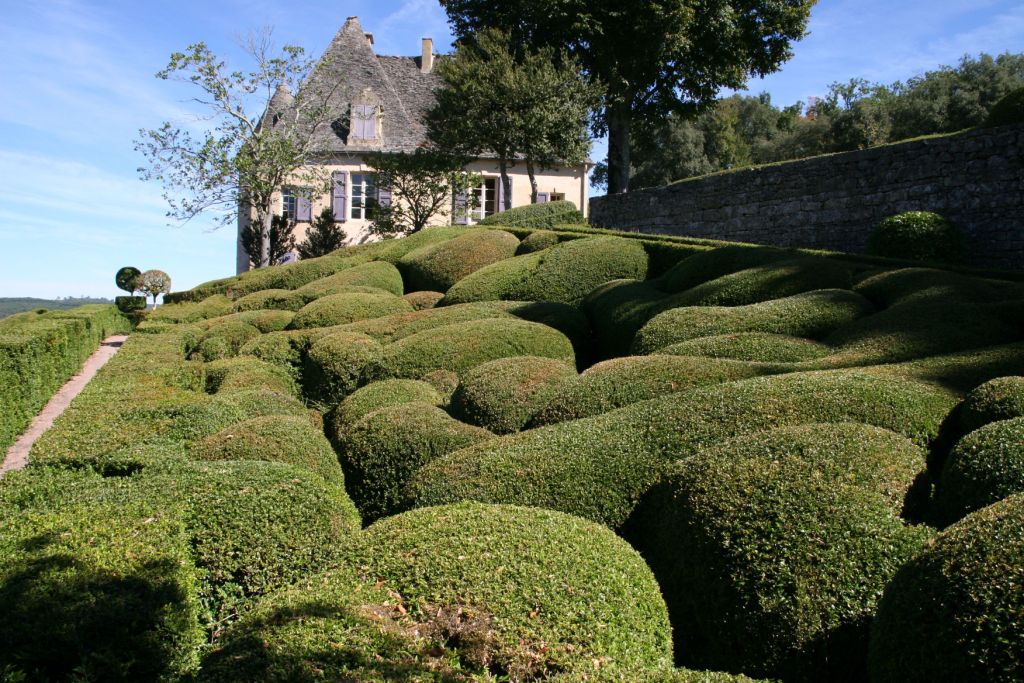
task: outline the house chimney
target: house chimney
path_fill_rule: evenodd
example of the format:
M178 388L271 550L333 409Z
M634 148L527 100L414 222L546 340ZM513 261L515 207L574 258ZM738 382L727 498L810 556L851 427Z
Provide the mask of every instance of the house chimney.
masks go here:
M364 33L365 37L371 47L374 45L374 37L372 33Z
M434 63L433 42L432 38L422 38L422 49L421 72L425 74L433 72L432 71Z

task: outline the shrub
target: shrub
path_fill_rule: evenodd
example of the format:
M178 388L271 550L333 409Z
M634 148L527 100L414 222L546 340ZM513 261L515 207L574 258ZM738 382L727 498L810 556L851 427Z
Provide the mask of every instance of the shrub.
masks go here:
M702 337L744 332L760 332L812 338L819 338L871 312L871 305L859 295L845 290L822 290L795 295L786 298L738 307L687 307L671 309L657 315L639 330L633 342L633 352L637 354L650 353L676 343Z
M152 297L154 306L159 295L169 293L171 289L171 280L168 274L163 271L153 269L145 271L135 279L136 288L144 294Z
M298 311L291 323L291 329L301 329L341 325L369 318L375 318L413 310L406 301L389 293L373 294L353 294L349 293L324 296L307 305Z
M115 304L118 310L123 313L128 314L138 311L142 311L146 309L146 301L145 297L135 296L117 296L115 299Z
M254 292L238 299L234 302L234 309L239 312L246 311L269 309L274 309L292 311L297 311L307 304L308 300L306 296L293 290L277 289L268 289Z
M974 513L943 532L913 560L903 566L887 587L873 625L868 663L873 682L1018 681L1024 678L1024 660L1020 655L1021 625L1024 621L1024 582L1019 581L1024 564L1024 496L1016 495Z
M200 301L175 304L166 303L150 312L144 326L160 323L190 323L226 315L232 312L233 306L230 300L222 295L213 295Z
M410 304L415 311L430 309L434 308L441 300L444 296L443 292L425 291L419 291L404 295L402 298Z
M337 445L348 489L367 523L395 513L401 509L401 492L409 478L425 464L445 454L493 437L491 433L483 429L459 422L437 407L426 403L412 402L380 408L331 435Z
M354 249L344 249L319 258L305 259L295 263L252 270L242 274L225 286L225 293L235 299L261 290L274 289L295 290L314 281L367 262L369 256L359 253Z
M400 272L393 264L382 261L372 261L348 268L328 277L313 281L298 288L296 292L311 299L343 292L353 286L366 287L372 287L383 290L400 297L403 293L403 284Z
M965 276L948 271L925 268L906 268L887 271L865 278L852 288L881 309L908 302L940 301L946 303L995 303L1011 298L1021 298L1024 290L1016 283Z
M253 357L238 356L239 357L215 361L205 364L203 370L205 375L206 391L211 393L265 389L288 395L298 395L298 389L293 378L289 372L280 366L265 362Z
M647 271L647 256L641 244L635 240L607 237L591 237L563 242L547 250L504 260L481 269L452 286L442 303L448 304L495 300L546 301L576 304L596 287L611 280L626 278L644 278Z
M235 314L237 319L252 325L258 329L263 334L285 330L294 318L294 313L290 311L278 310L253 310Z
M210 361L237 356L239 350L245 343L261 334L255 326L238 319L222 321L204 333L200 336L194 348L188 352L189 357L195 360Z
M944 525L953 523L966 515L1017 493L1024 493L1024 416L988 424L972 432L959 441L944 464L935 497L936 520Z
M312 338L320 330L295 330L268 333L252 339L245 343L239 350L240 355L253 356L269 363L281 366L287 369L297 368L301 363L303 354L312 342Z
M893 435L857 427L832 426L766 435L767 449L759 435L723 444L719 449L679 463L642 501L627 533L652 566L668 602L673 625L677 661L687 667L738 670L752 675L791 680L864 680L869 621L888 580L928 539L929 530L905 526L892 511L891 493L908 485L916 466L923 466L923 455ZM893 457L894 446L916 456L911 464ZM893 468L879 476L876 468Z
M439 406L446 401L439 391L429 383L416 380L385 380L371 383L358 389L343 400L330 417L330 430L336 439L354 424L370 413L389 407L411 403L424 403L435 406Z
M514 256L520 241L511 234L503 231L475 230L448 241L422 247L403 256L396 264L403 273L411 291L423 290L446 291L458 281L485 266Z
M142 273L139 269L131 266L126 266L119 269L115 275L115 283L118 288L129 293L134 299L134 292L138 290L138 280Z
M577 381L562 384L532 422L532 426L545 425L597 415L629 405L669 394L730 381L754 377L768 372L769 368L748 363L660 355L616 358L594 365L579 376Z
M1018 343L930 357L920 359L865 368L865 372L933 383L959 395L963 395L983 383L998 377L1010 375L1024 375L1024 344Z
M684 259L664 273L655 283L661 291L669 293L679 293L729 274L794 258L795 252L769 247L739 246L727 246L695 254Z
M994 104L989 112L986 122L986 126L999 126L1024 123L1024 87L1018 87L1004 96Z
M527 431L454 452L425 466L410 483L408 495L416 506L445 504L464 500L537 506L564 511L618 528L627 520L639 497L657 480L669 460L687 459L706 447L736 436L781 426L828 422L860 422L895 431L925 446L937 436L940 425L954 403L953 397L927 384L851 371L834 371L761 377L665 396L592 417Z
M960 425L963 434L971 432L992 422L1020 417L1024 417L1024 376L1008 376L993 379L972 389L967 395L959 411Z
M450 325L417 333L386 346L381 360L373 375L380 378L408 378L417 379L436 370L450 370L460 375L477 366L492 360L514 356L531 355L557 359L573 364L575 360L572 345L566 336L556 330L541 324L512 319L485 319Z
M307 259L324 256L344 247L347 233L336 222L333 207L327 206L320 212L307 229L303 240L297 243L296 248L300 258Z
M420 231L414 234L398 239L385 240L377 245L380 249L375 258L394 264L409 252L427 245L443 242L454 238L466 233L468 228L458 227L432 227Z
M522 239L517 250L517 255L527 254L545 250L558 244L559 240L558 234L554 232L543 230L537 230L530 233Z
M552 228L560 224L586 223L586 219L573 203L565 200L517 207L500 213L492 214L481 221L479 225L493 225L512 226L526 228Z
M190 450L190 454L194 459L212 461L235 460L256 460L286 463L307 469L340 486L344 485L343 475L334 451L321 430L315 428L307 418L291 416L268 416L240 422L198 442Z
M519 356L487 362L468 371L452 397L452 413L458 418L501 435L519 431L556 395L560 388L577 376L575 368L559 360L529 356Z
M633 280L614 280L595 289L581 302L580 307L586 314L594 328L596 353L597 358L610 358L628 355L632 341L637 331L659 312L658 305L667 297L649 282Z
M757 681L741 674L683 669L655 669L645 668L627 669L603 666L592 672L578 672L558 675L550 679L551 683L601 683L615 681L642 681L646 683L768 683L764 681Z
M311 346L305 361L303 385L306 395L326 405L335 405L364 382L372 365L381 359L383 352L381 345L368 336L349 332L335 332L317 339Z
M662 349L657 353L685 356L693 356L767 363L795 363L822 358L833 351L828 345L802 338L770 333L750 332L702 337L670 345Z
M872 229L867 244L868 253L872 255L914 260L956 263L963 259L965 245L962 233L951 221L935 213L923 211L911 211L898 214L885 219Z
M742 306L821 289L848 289L852 284L851 270L849 266L828 259L803 257L792 260L776 261L727 274L692 287L665 300L665 306Z
M514 680L539 680L557 671L592 670L596 661L627 666L663 667L671 658L670 632L663 600L648 568L638 554L608 529L557 512L513 507L466 504L410 512L380 521L366 530L350 559L365 579L378 580L403 597L414 613L433 620L449 638L464 645L459 650L463 660Z

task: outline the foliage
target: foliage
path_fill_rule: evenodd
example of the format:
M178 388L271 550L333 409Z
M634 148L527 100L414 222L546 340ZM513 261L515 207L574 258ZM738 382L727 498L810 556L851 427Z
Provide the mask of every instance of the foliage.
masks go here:
M478 182L476 175L464 171L467 159L448 153L420 148L412 152L371 154L365 161L375 174L377 187L391 190L390 204L375 207L368 230L372 234L385 237L410 235L421 232L435 218L451 210L454 198L463 195Z
M234 310L239 311L261 310L268 309L297 311L308 303L305 296L293 290L279 289L267 289L248 294L234 301Z
M142 311L146 309L146 301L145 297L135 296L117 296L114 303L120 312L128 314L138 311Z
M520 242L515 236L502 231L474 230L454 239L438 244L425 246L410 252L397 261L397 265L403 273L410 291L425 290L445 292L458 281L483 267L514 256Z
M868 254L897 258L955 263L963 260L965 247L963 235L952 222L935 213L922 211L913 211L895 215L885 219L874 227L868 238Z
M359 292L359 288L375 288L399 297L403 294L404 288L401 274L393 264L381 261L373 261L352 266L330 275L308 282L294 291L311 299L334 294ZM365 291L362 293L372 293L372 291Z
M412 403L419 403L434 406L441 406L445 401L437 389L427 382L416 380L403 380L399 379L374 382L360 388L345 398L331 414L328 430L336 440L350 428L369 414L385 408Z
M372 364L378 362L383 352L381 345L369 337L353 332L336 331L315 340L306 355L303 372L304 388L308 396L326 405L335 405L367 380Z
M293 232L295 228L295 221L286 216L272 215L269 232L269 259L263 260L263 243L260 226L251 222L245 224L239 235L239 242L242 248L249 257L250 265L257 268L265 262L269 265L277 265L288 255L296 251L297 247Z
M431 309L435 307L443 299L444 295L442 292L428 291L418 291L407 294L402 297L405 300L417 311Z
M1024 376L1007 376L993 379L972 389L967 395L958 412L961 429L963 433L971 432L992 422L1020 417L1024 417Z
M197 99L215 125L196 138L185 128L166 122L158 129L141 131L135 149L144 155L148 165L140 170L141 179L161 182L170 208L168 215L184 222L210 210L219 212L221 225L236 221L240 212L257 226L262 244L259 267L270 265L270 238L273 198L287 181L305 189L311 195L327 191L330 179L322 167L306 165L317 135L332 117L327 101L331 91L317 86L316 70L327 67L305 58L303 48L285 45L278 54L268 31L248 37L243 46L253 65L252 71L232 70L202 42L190 45L184 53L173 53L166 68L157 73L158 79L186 81L200 90Z
M325 207L311 223L308 227L303 240L295 245L295 249L302 260L324 256L345 246L346 233L335 221L332 207Z
M138 288L137 283L139 276L143 273L138 269L131 266L125 266L118 270L115 276L115 283L118 288L129 293L132 296Z
M205 390L212 394L263 389L290 396L298 396L299 392L292 374L280 366L251 356L239 356L234 358L223 359L205 363L202 367Z
M795 363L821 358L831 353L831 347L808 339L778 334L749 332L702 337L664 347L659 353L683 356L691 356L720 359L730 359L750 362L771 363Z
M262 334L255 326L238 319L221 322L199 336L194 345L187 345L186 354L190 359L208 361L234 357L245 343Z
M881 309L904 303L937 301L949 304L970 303L993 303L1010 299L1024 298L1024 290L1019 283L974 277L937 269L917 267L883 271L865 278L856 284L853 289L864 296Z
M870 679L881 683L938 682L981 680L1009 683L1024 677L1024 661L1020 657L1020 626L1024 617L1024 584L1019 580L1024 562L1024 495L1015 495L975 513L943 532L913 560L903 566L887 587L873 624L869 656Z
M315 300L298 311L291 324L291 329L297 329L323 327L342 325L360 320L394 314L413 310L406 301L387 292L379 293L345 293L329 295Z
M574 203L565 200L528 205L514 208L489 216L480 221L480 225L497 226L512 226L524 228L553 228L562 224L583 223L587 221ZM553 246L556 241L547 246Z
M154 306L158 296L171 291L171 279L165 272L153 269L144 272L139 276L137 282L138 290L153 298Z
M517 251L517 255L521 255L545 250L558 244L559 240L557 233L551 231L541 230L537 230L531 232L521 240L520 245Z
M986 124L990 126L997 126L1015 124L1024 122L1024 85L1009 92L1003 97L991 108Z
M696 254L683 259L659 277L653 283L661 290L668 293L679 293L730 274L749 269L773 264L794 258L796 254L791 251L770 247L737 245L721 247Z

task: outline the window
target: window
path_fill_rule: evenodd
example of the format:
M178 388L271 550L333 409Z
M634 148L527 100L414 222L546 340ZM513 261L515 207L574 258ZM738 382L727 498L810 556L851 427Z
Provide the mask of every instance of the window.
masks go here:
M306 194L299 193L302 191L292 187L284 187L282 190L282 216L296 222L307 222L311 220L312 202L308 194L308 188L305 190Z
M560 201L564 201L565 197L564 193L550 193L549 197L549 201L554 202Z
M481 220L497 212L497 185L498 179L494 178L484 178L481 185L472 189L475 205L471 212L471 217L475 220Z
M366 220L371 218L372 211L377 205L377 193L374 176L370 174L353 173L350 180L351 198L351 219L356 220Z
M297 213L297 197L291 188L286 187L282 189L282 216L289 219L294 219Z
M377 106L368 104L353 104L351 110L351 131L350 135L353 139L364 140L375 140L379 137L377 132L379 115L379 109Z

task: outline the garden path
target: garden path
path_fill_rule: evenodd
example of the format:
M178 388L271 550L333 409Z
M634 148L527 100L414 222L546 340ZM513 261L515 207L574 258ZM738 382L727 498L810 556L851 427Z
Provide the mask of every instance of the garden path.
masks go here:
M103 340L97 350L90 355L77 374L65 383L50 400L32 422L28 428L8 450L5 458L0 466L0 479L8 471L24 468L27 464L29 453L33 445L53 424L56 418L60 416L73 400L96 374L117 352L128 337L124 335L114 335Z

